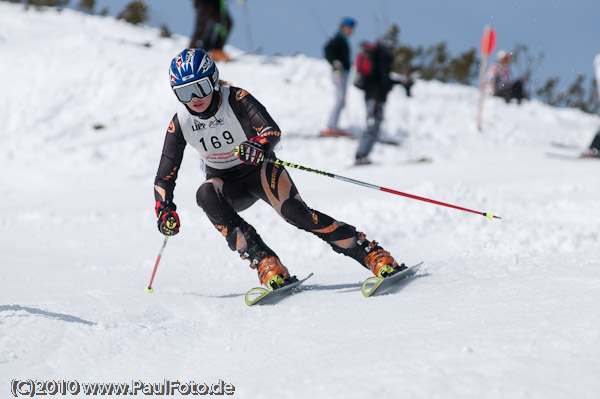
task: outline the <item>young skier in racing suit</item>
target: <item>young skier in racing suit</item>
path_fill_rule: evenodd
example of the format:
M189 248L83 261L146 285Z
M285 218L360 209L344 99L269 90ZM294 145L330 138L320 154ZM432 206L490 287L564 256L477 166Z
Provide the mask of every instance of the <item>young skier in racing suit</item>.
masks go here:
M328 243L334 251L353 258L376 275L384 277L395 271L405 269L404 264L399 265L389 253L380 247L376 241L368 241L363 233L357 232L354 227L308 207L301 198L296 187L283 166L267 161L280 137L280 129L260 102L243 89L225 85L219 78L217 66L208 54L200 49L186 49L172 60L170 71L171 86L181 105L168 127L154 188L159 231L167 236L179 233L180 222L173 199L173 192L185 148L188 143L199 152L204 163L207 179L200 185L196 195L197 202L217 229L225 238L230 249L238 252L243 259L248 259L252 268L257 269L260 282L271 290L294 281L273 250L266 245L253 227L240 217L239 212L249 207L260 199L271 205L283 219L299 228L314 234Z

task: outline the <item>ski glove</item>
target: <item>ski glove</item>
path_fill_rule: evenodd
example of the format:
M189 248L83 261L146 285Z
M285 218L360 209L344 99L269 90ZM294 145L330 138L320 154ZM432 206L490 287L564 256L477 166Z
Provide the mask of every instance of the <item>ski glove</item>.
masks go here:
M178 215L176 211L176 206L174 203L167 201L157 201L155 206L156 214L158 218L157 225L159 231L163 234L167 236L171 236L176 235L179 231L180 225L180 221Z
M260 165L263 162L265 150L264 146L269 143L268 139L264 137L260 136L255 136L248 140L243 142L239 146L235 148L235 154L243 163L256 166Z

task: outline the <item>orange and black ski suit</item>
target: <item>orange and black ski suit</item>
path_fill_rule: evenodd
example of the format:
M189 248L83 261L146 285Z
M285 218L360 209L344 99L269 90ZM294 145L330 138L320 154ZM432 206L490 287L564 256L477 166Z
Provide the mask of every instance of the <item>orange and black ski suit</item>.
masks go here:
M358 234L354 227L308 207L302 199L287 171L283 166L266 161L258 166L243 164L233 153L233 149L244 141L258 135L268 138L265 154L271 152L280 139L280 129L260 102L243 89L232 87L221 87L215 95L220 94L218 112L208 117L194 113L184 105L172 119L166 134L162 155L155 181L155 200L160 201L172 201L174 188L185 147L189 144L198 150L205 165L206 179L199 187L196 195L197 203L204 211L213 225L222 233L231 249L253 260L274 252L266 246L254 228L237 213L248 208L260 199L266 202L287 222L301 229L312 233L330 244L334 251L353 257L362 264L363 253L357 246Z

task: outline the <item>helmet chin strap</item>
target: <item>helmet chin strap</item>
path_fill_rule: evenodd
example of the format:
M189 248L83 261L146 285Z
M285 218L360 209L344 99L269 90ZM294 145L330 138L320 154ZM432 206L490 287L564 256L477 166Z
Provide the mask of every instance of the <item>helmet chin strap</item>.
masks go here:
M205 111L201 113L195 112L188 107L187 104L184 104L189 112L203 119L208 119L216 114L220 106L222 96L220 90L215 90L211 102L208 107Z

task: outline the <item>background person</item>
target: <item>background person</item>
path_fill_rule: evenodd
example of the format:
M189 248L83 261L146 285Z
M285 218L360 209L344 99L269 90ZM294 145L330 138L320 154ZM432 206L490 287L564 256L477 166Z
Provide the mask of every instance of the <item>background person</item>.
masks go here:
M493 63L488 73L488 77L490 84L491 91L494 96L502 97L508 104L512 99L516 99L519 105L524 97L523 87L523 83L521 79L513 80L512 74L510 69L511 57L507 51L501 50L497 53L496 62Z
M217 61L229 61L230 57L223 51L223 49L233 25L233 22L227 8L227 0L194 0L194 4L196 11L196 20L194 32L191 39L190 48L201 48L210 53L213 59Z
M363 89L365 92L365 98L367 114L366 129L360 137L354 163L356 165L363 165L371 163L369 156L380 133L380 128L384 118L384 109L387 97L394 84L402 84L402 80L397 80L393 78L391 73L393 64L393 51L397 43L397 37L391 33L377 40L376 44L371 56L373 65L369 78L364 81Z
M351 65L351 51L348 37L353 33L356 23L355 19L349 18L344 18L341 23L338 32L326 44L324 48L325 57L332 67L333 82L335 87L335 103L328 120L326 129L321 132L321 135L328 136L348 136L349 134L340 130L338 125L341 112L345 105L348 77Z

